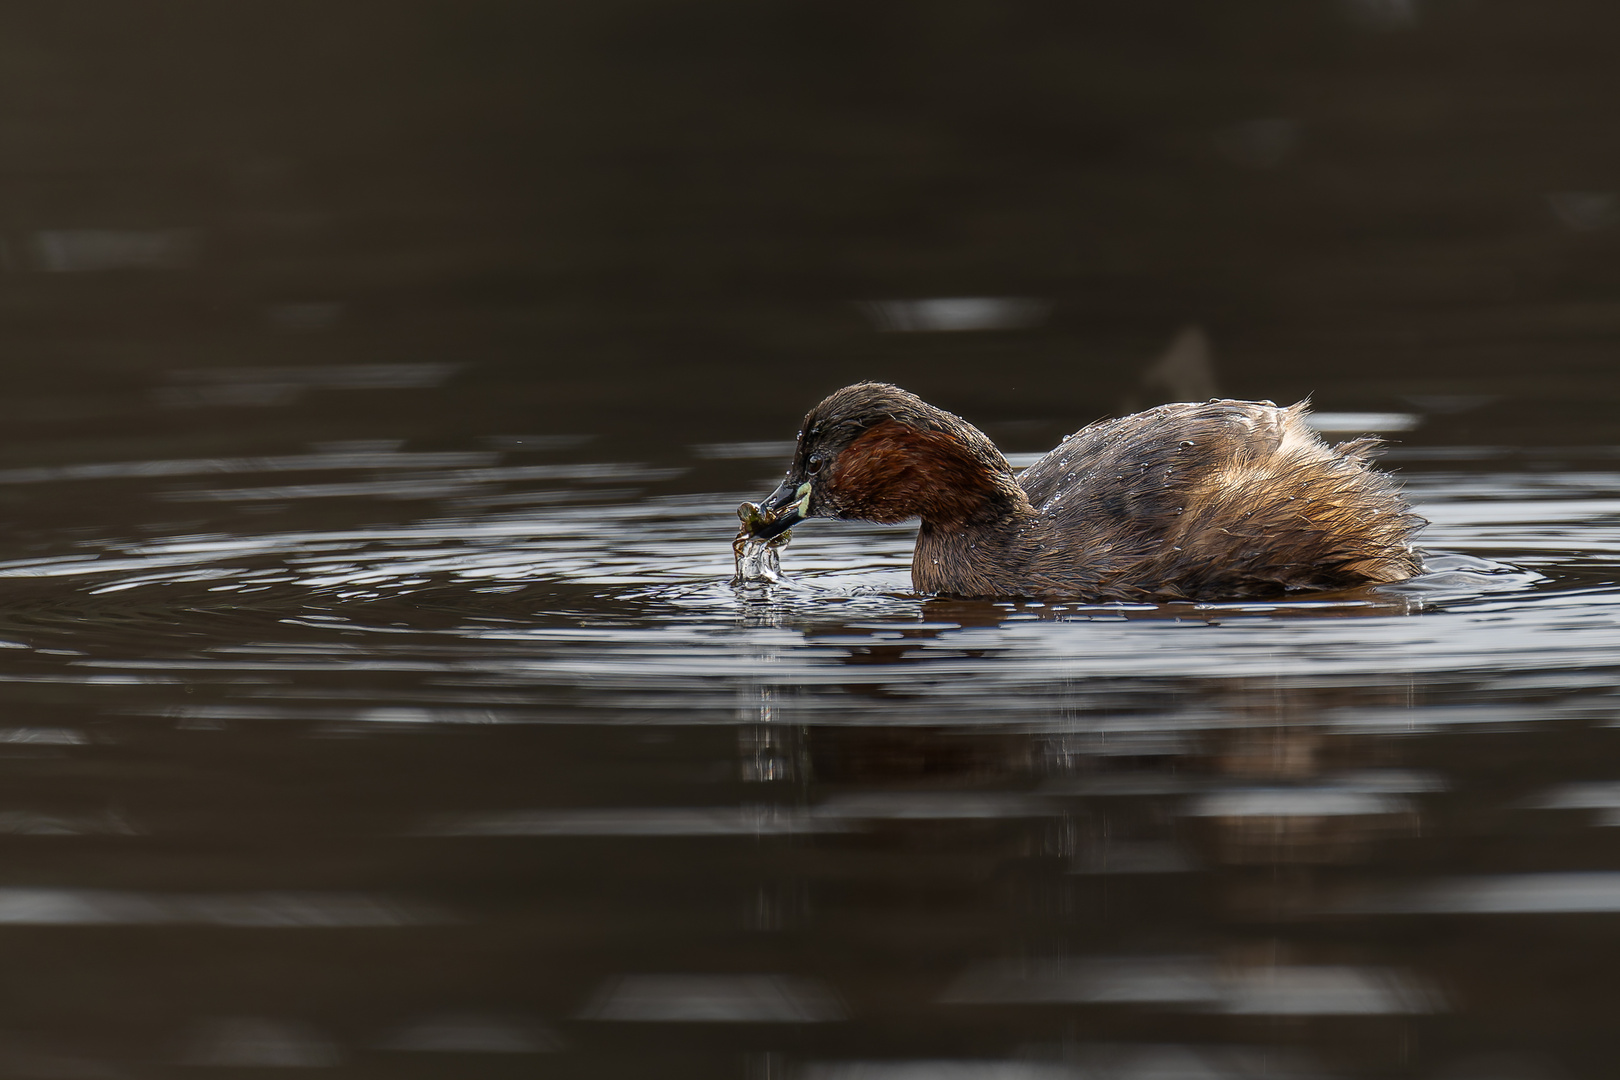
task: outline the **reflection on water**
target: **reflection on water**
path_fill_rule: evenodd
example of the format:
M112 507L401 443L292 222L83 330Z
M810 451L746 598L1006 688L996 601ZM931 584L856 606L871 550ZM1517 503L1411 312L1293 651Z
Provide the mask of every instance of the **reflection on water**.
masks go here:
M0 924L33 925L207 925L262 928L301 928L401 926L443 920L444 916L383 900L360 896L266 893L239 895L163 895L92 889L36 888L0 888Z
M200 237L196 229L147 230L55 229L38 231L33 238L39 268L51 273L94 272L121 269L179 269L197 261Z
M1411 913L1508 914L1620 912L1620 872L1579 872L1490 876L1459 880L1443 880L1369 903L1368 910Z
M1335 966L1269 965L1250 970L1224 969L1207 960L1155 957L1069 962L1012 963L991 966L958 979L945 993L943 1001L963 1003L1071 1003L1152 1005L1167 1009L1275 1016L1408 1014L1440 1011L1436 995L1397 973Z
M0 7L0 282L6 383L0 502L0 1077L110 1078L300 1069L345 1076L971 1080L1564 1080L1613 1076L1620 876L1620 385L1614 377L1616 201L1612 8L1361 0L1302 5L1049 5L1040 14L952 4L854 11L782 4L184 5ZM1399 586L1263 603L1153 606L949 601L911 591L911 529L811 521L782 556L782 580L732 586L733 507L779 480L802 409L855 378L887 378L974 419L1021 464L1099 415L1174 399L1311 396L1330 438L1379 433L1429 527L1426 573Z
M400 1052L447 1054L529 1054L548 1052L559 1048L557 1037L549 1030L531 1022L494 1016L450 1014L432 1016L408 1023L386 1034L377 1044L377 1049Z
M199 1026L186 1041L179 1062L184 1065L224 1068L303 1067L323 1068L338 1065L342 1059L337 1047L305 1025L260 1017L242 1017L214 1021Z
M170 371L169 384L152 390L153 403L170 408L199 408L291 405L311 390L425 389L438 386L458 370L459 365L444 363L409 363L401 364L341 364L314 366L199 368ZM296 305L279 307L272 317L281 325L303 328L320 325L330 314L327 305Z
M1099 1077L1109 1080L1241 1080L1253 1077L1286 1077L1292 1080L1306 1080L1326 1075L1293 1055L1268 1049L1171 1045L1117 1046L1093 1043L1072 1062L938 1060L841 1062L815 1065L804 1074L817 1080L1038 1080L1088 1080Z
M1408 485L1432 525L1428 574L1398 587L1261 604L1117 605L933 600L909 591L910 531L825 522L801 529L782 582L729 585L730 493L659 489L699 471L774 468L780 446L707 443L653 465L582 459L585 441L517 437L475 449L352 441L289 454L18 467L0 474L0 490L109 490L154 514L177 504L270 512L158 529L80 534L72 545L0 559L12 596L0 615L0 691L9 701L0 837L29 868L0 885L0 928L42 965L91 928L125 944L91 962L104 980L134 980L157 948L181 965L142 1039L103 1018L108 1059L143 1057L208 1068L347 1067L390 1060L466 1062L522 1055L643 1072L677 1046L746 1057L745 1072L813 1076L1323 1076L1405 1069L1416 1035L1448 1023L1507 1025L1531 989L1501 982L1539 925L1620 912L1620 888L1600 846L1620 802L1598 762L1615 726L1615 476L1605 468L1500 469L1495 451L1409 462ZM384 495L365 521L308 529L292 518L335 495ZM235 973L273 959L296 977L247 987ZM1493 848L1472 849L1481 815L1500 821ZM1533 778L1501 784L1528 755L1546 763ZM359 1010L299 988L318 976ZM1537 963L1587 963L1574 942ZM73 1007L65 990L40 999L42 1016Z
M674 1023L810 1023L843 1019L843 1012L826 988L799 979L771 976L631 975L615 978L599 991L580 1015L590 1020Z
M814 831L839 831L842 826L837 820L823 820L782 807L768 806L689 808L660 807L641 809L616 808L556 811L513 812L443 822L425 828L424 835L461 836L742 836L784 835Z
M893 332L918 332L929 331L948 332L1019 329L1037 325L1044 320L1050 308L1048 303L1029 298L950 297L913 300L876 301L862 304L878 329Z

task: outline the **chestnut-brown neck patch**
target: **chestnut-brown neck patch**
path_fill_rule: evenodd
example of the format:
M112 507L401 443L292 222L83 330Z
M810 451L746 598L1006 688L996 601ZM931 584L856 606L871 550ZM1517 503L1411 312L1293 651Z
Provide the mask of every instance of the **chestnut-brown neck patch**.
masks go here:
M953 528L997 514L1013 483L951 433L917 428L897 421L883 421L866 430L839 455L832 477L832 494L842 514L889 525L917 517L939 526Z

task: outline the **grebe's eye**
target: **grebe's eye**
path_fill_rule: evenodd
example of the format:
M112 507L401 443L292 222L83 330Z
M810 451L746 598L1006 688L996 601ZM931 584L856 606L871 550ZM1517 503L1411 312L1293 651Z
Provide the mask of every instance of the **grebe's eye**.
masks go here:
M819 457L811 457L806 464L806 471L808 475L814 475L818 473L822 465L822 459Z

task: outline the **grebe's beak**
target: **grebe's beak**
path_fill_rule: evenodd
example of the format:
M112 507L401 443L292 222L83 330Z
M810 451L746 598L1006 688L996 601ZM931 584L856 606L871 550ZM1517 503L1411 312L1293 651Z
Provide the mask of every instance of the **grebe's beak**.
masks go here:
M807 481L794 488L789 486L792 481L783 481L761 504L761 509L772 519L753 528L753 535L761 539L770 539L788 530L807 516L813 486Z

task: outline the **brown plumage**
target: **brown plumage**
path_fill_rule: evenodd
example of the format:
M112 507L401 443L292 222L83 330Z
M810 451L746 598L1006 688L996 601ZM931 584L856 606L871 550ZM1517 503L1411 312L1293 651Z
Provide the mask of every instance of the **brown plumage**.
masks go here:
M861 383L836 391L807 415L786 480L764 503L775 518L756 535L776 535L804 517L831 517L889 523L922 518L912 565L918 591L971 597L1024 596L1105 601L1208 601L1273 596L1294 590L1342 588L1403 580L1421 569L1411 538L1423 523L1400 497L1392 480L1366 464L1376 439L1328 447L1305 425L1306 406L1227 400L1166 405L1085 427L1017 476L990 440L967 422L889 384Z

